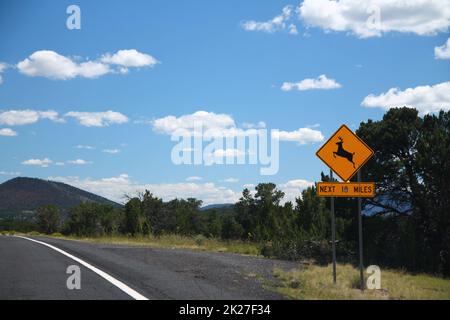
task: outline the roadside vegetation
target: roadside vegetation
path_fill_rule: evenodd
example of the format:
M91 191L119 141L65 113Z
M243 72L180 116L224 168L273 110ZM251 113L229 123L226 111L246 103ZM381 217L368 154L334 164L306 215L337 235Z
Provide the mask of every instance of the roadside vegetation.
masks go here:
M274 275L280 282L276 285L272 285L272 289L282 294L291 299L320 300L347 300L351 299L362 300L373 300L377 299L386 300L450 300L450 279L444 279L424 274L409 274L404 271L394 270L381 270L381 290L366 290L363 292L358 288L359 284L359 270L350 264L337 265L337 284L334 285L331 277L332 269L332 265L325 266L311 265L303 268L290 271L284 271L280 269L274 269Z
M255 256L259 256L261 251L260 247L257 243L238 240L230 240L226 241L215 238L208 238L201 235L193 236L185 236L173 234L163 235L156 237L152 235L129 236L121 235L110 236L106 235L93 237L69 235L66 236L60 233L44 234L34 231L29 233L9 232L3 231L0 234L6 235L11 234L37 236L43 236L94 243L109 244L114 244L145 247L157 248L180 249L186 249L203 251L224 252Z
M319 265L314 272L318 272L331 261L329 199L317 198L315 187L306 188L293 203L283 201L285 194L272 183L260 183L252 190L244 189L238 202L229 207L206 210L201 210L202 201L195 199L176 199L166 202L147 191L129 199L121 209L106 204L84 203L72 208L65 219L60 219L59 209L52 205L37 208L34 221L10 220L0 220L0 230L37 231L47 234L58 232L66 237L95 241L179 248L189 248L263 255L267 257L303 261L312 261ZM363 167L362 180L377 182L377 198L363 200L364 251L365 265L377 265L384 269L402 269L417 273L425 273L446 277L450 277L450 196L450 122L450 111L422 117L413 109L402 108L389 110L380 121L368 121L360 125L357 134L375 150L375 156ZM337 235L337 250L338 260L349 265L357 263L358 242L357 209L355 199L335 199ZM320 180L330 182L330 177L322 172Z

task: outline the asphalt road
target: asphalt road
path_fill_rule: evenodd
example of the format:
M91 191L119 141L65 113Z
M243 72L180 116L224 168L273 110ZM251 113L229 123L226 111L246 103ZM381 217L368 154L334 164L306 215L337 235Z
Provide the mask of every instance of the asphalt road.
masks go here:
M21 238L9 236L0 236L0 299L55 299L118 300L135 298L114 283L119 282L129 289L149 299L233 299L237 300L282 299L280 295L264 289L262 284L275 281L272 275L273 267L288 269L295 267L294 263L276 260L272 260L227 253L218 253L171 249L158 249L120 245L98 244L41 237L28 237L53 246L58 249L63 250L64 254L44 245ZM66 271L70 265L79 265L81 273L81 290L68 290L66 283L69 276ZM65 255L70 254L98 270L105 273L113 280L109 281L97 273Z

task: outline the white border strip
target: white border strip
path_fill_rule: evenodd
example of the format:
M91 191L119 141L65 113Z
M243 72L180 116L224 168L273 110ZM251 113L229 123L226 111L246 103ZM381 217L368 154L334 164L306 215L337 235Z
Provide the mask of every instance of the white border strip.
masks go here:
M127 285L101 270L82 260L54 246L41 241L36 240L29 238L21 236L14 236L16 237L28 240L48 247L62 254L79 263L89 269L115 286L136 300L150 300L131 288L127 286Z

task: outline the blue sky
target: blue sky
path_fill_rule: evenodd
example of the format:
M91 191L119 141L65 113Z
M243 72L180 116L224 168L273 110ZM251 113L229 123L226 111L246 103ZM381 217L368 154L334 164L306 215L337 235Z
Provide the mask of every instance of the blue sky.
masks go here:
M0 183L18 175L63 181L117 200L124 194L147 188L168 200L176 196L195 196L209 203L231 202L237 198L245 185L268 181L276 182L292 200L306 186L320 178L320 172L328 170L314 154L322 142L344 123L355 129L363 121L380 119L388 108L403 105L418 108L422 114L450 108L450 50L449 46L450 4L447 0L428 2L410 0L410 8L406 10L404 1L375 0L363 6L355 0L333 2L322 0L298 2L288 1L197 1L3 1L0 5ZM199 111L204 111L211 120L223 119L235 121L231 128L242 130L263 121L266 129L279 129L285 133L285 141L280 141L280 167L277 175L261 176L259 165L174 165L171 159L171 151L176 143L171 141L167 124L181 123ZM68 5L77 4L81 11L81 29L69 30L66 25ZM369 28L366 20L375 17L375 24Z

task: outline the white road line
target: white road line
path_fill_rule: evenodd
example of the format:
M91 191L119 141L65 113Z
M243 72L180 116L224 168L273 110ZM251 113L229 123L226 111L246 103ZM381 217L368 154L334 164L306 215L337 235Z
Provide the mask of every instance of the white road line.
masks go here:
M82 260L54 246L41 241L36 240L29 238L21 236L14 236L16 237L28 240L48 247L62 254L79 263L97 274L130 296L136 300L150 300L122 282L116 279L110 275L101 270Z

